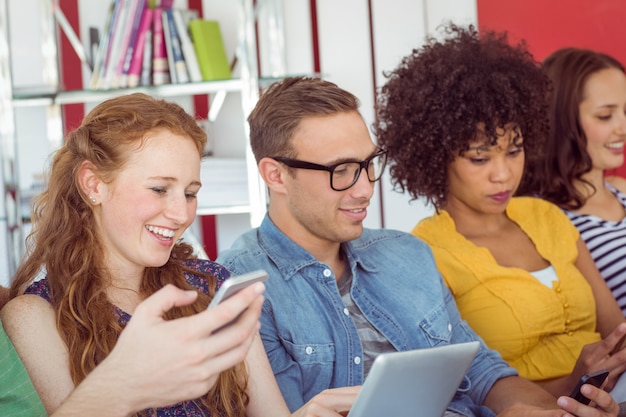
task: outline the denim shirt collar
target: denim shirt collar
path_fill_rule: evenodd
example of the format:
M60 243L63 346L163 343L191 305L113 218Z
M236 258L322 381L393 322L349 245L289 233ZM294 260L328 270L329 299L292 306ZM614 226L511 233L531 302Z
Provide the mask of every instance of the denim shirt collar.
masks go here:
M260 246L280 271L282 277L285 281L289 281L293 276L299 273L302 269L312 265L321 263L314 256L287 236L273 223L267 213L257 232L258 240ZM378 270L376 265L363 258L354 250L355 246L362 246L364 243L361 237L356 240L342 243L341 248L352 270L357 267L369 272L374 272Z

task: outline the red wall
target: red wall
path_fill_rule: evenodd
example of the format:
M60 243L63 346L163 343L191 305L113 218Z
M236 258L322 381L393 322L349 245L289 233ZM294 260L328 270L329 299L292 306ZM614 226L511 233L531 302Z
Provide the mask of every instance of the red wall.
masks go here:
M622 0L477 0L478 22L479 27L508 31L512 40L525 39L536 59L541 60L553 51L561 47L572 46L589 48L610 54L626 65L626 25L624 21L626 14L626 1ZM617 170L620 175L626 176L626 165Z

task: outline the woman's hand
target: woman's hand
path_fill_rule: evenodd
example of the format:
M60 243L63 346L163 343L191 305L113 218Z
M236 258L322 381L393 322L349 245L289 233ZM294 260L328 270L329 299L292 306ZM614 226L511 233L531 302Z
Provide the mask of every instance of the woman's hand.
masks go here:
M606 337L602 340L598 342L584 346L572 372L570 380L571 386L569 389L573 389L574 385L583 374L605 368L610 372L604 387L606 391L610 391L615 385L618 379L626 369L626 350L620 347L621 342L626 334L626 323L621 323Z

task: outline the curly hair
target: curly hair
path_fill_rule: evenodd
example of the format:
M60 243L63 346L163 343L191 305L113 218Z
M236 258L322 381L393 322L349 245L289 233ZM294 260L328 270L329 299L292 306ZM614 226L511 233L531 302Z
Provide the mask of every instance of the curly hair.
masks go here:
M480 33L471 25L466 28L451 24L444 28L445 39L428 38L423 46L402 59L398 67L385 75L388 79L377 98L377 119L373 127L379 144L388 150L392 182L396 189L407 191L414 200L422 196L438 210L446 204L448 191L447 169L449 164L477 138L477 125L483 124L487 143L494 145L497 141L499 129L512 122L524 137L524 148L527 162L537 156L547 128L545 97L549 88L549 81L529 51L524 41L510 46L507 33L485 30Z
M165 130L192 139L201 155L207 140L206 135L194 119L176 104L138 93L110 99L97 105L83 120L80 126L68 134L63 145L56 151L49 171L47 188L34 201L32 217L33 228L27 239L27 252L16 273L10 289L10 297L15 297L22 293L41 271L46 271L58 330L69 351L70 375L77 386L112 350L122 330L106 293L111 280L104 257L104 244L97 232L93 208L78 184L78 170L84 161L90 161L104 181L111 181L124 166L130 155L137 150L154 131ZM184 271L203 276L209 284L210 294L200 293L195 304L170 310L165 317L169 319L191 315L205 310L214 293L215 277L186 268L181 261L194 258L192 246L179 241L174 246L169 259L163 266L146 268L140 290L145 298L170 282L182 289L193 289L185 280ZM245 415L247 375L242 365L221 374L216 386L200 400L213 415L240 417Z
M592 169L592 161L587 149L587 139L581 125L579 107L584 98L585 85L590 76L600 71L613 68L624 72L624 66L614 58L606 54L584 49L570 47L557 50L544 59L541 66L551 79L553 88L548 100L549 104L548 113L550 128L542 158L531 168L533 172L541 172L519 192L538 195L562 207L572 210L580 209L585 203L587 198L574 185L576 180L585 182L593 188L594 186L582 177Z

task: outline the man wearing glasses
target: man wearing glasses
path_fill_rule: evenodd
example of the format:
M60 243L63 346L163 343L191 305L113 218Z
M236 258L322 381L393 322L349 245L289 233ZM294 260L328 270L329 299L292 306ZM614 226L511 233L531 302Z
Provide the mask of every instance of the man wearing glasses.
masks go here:
M451 295L440 277L430 250L423 242L409 234L397 231L364 229L363 224L374 189L374 182L380 179L386 163L385 151L374 144L358 108L358 98L334 84L314 78L289 78L273 85L263 94L249 117L251 146L270 196L268 212L260 227L239 237L230 249L220 254L217 260L235 275L262 268L269 272L260 331L274 374L290 409L295 410L321 391L342 396L335 388L362 384L375 357L381 353L480 340L461 318ZM493 351L483 345L449 407L448 415L479 416L493 415L486 407L498 413L552 416L563 414L553 397L535 384L521 378ZM598 410L586 407L590 415L600 415ZM597 389L596 396L608 395Z

